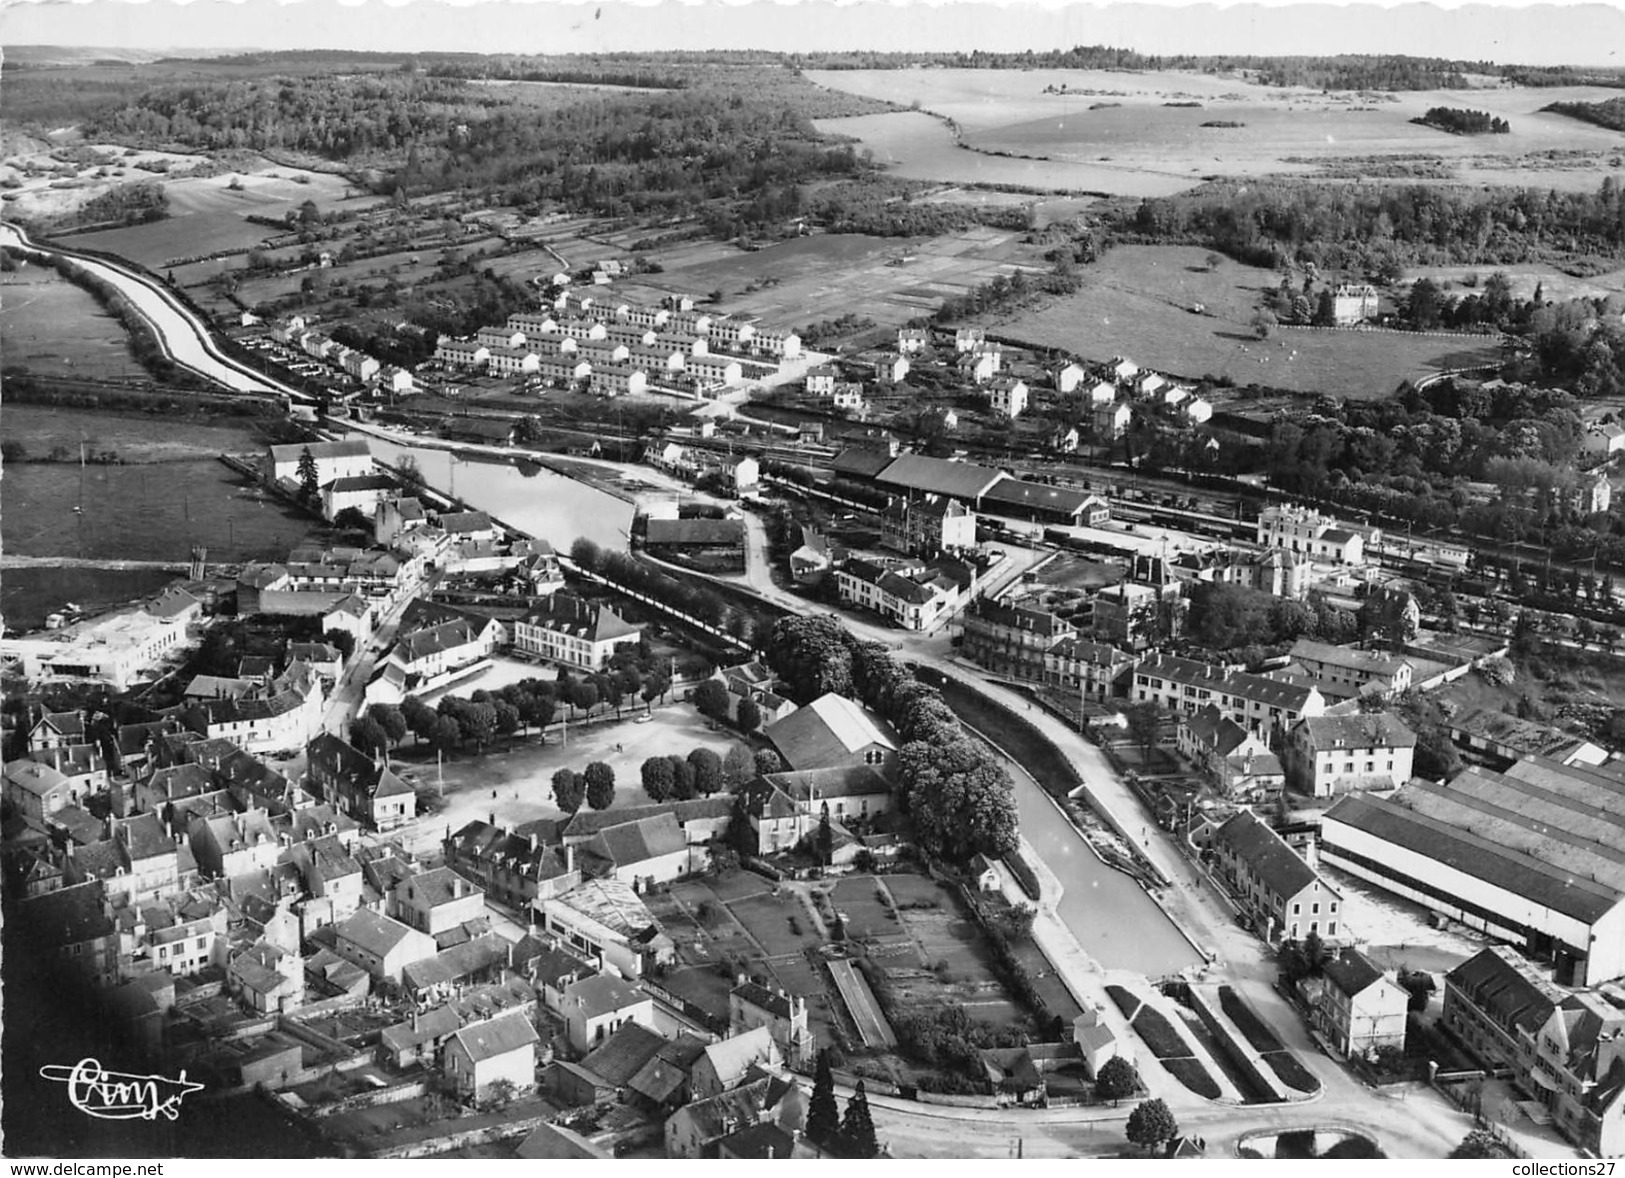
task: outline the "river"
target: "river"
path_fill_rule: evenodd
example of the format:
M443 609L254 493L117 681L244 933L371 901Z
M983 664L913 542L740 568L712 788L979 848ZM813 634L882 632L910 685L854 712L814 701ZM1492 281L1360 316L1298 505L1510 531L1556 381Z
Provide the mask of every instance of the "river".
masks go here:
M511 459L471 457L436 448L399 445L376 437L367 437L374 457L391 465L411 454L429 487L450 494L532 536L549 541L557 551L567 553L574 540L582 536L607 549L626 551L634 510L632 504L589 485L529 462L521 463Z
M30 456L45 456L58 449L73 456L83 441L88 452L115 451L125 465L79 465L76 461L6 463L0 492L6 552L31 556L187 561L192 544L206 545L211 563L280 557L309 536L315 521L266 499L215 457L222 452L254 453L265 446L246 425L225 425L29 405L5 406L3 414L4 439L22 444ZM162 571L12 568L0 580L0 604L8 628L39 626L47 612L70 600L88 608L117 604L152 592L175 577Z

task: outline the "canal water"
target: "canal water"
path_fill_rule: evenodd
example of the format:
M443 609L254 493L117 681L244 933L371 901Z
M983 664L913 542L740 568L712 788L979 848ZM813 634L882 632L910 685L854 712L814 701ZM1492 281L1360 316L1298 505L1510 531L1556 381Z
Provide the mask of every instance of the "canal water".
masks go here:
M185 562L193 544L206 545L210 563L281 558L310 534L315 521L265 497L217 459L219 452L254 453L265 446L247 425L207 423L31 405L6 405L0 418L5 440L22 444L29 456L68 455L68 462L7 462L0 485L6 552L28 556ZM163 571L11 568L0 579L0 604L8 629L40 625L46 613L71 600L87 608L129 600L151 592L175 577ZM82 442L88 452L113 451L124 461L121 465L80 464L75 460Z
M1105 969L1129 969L1156 979L1202 962L1201 956L1158 904L1131 877L1105 864L1032 777L1013 764L1009 766L1015 786L1022 833L1038 855L1062 883L1064 891L1056 912L1087 954Z
M634 505L587 484L530 463L495 457L488 458L460 455L438 448L406 446L369 436L372 453L381 461L394 464L410 453L429 487L456 497L537 538L546 540L558 551L567 553L575 540L582 536L607 549L626 551L634 512Z

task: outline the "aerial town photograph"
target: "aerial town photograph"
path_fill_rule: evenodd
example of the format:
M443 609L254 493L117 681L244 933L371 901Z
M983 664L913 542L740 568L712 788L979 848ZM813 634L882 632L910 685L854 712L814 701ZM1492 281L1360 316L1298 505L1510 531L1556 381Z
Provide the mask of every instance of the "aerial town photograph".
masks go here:
M1504 1160L1498 1173L1610 1175L1625 1137L1625 9L1605 5L1410 7L753 2L13 3L0 10L0 428L3 1014L0 1151L7 1159L887 1159Z

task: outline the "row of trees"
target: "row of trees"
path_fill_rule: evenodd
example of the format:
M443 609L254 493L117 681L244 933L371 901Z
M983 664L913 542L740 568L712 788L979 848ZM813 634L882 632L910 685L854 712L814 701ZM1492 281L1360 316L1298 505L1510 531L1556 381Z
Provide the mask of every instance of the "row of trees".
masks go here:
M557 680L526 679L493 691L477 690L468 698L445 695L433 709L415 696L407 696L400 705L374 704L350 725L350 744L374 756L396 746L409 735L444 752L472 744L481 751L498 736L508 737L550 725L563 707L587 714L603 705L619 710L635 698L648 705L670 691L670 677L665 665L645 657L646 669L640 670L638 653L623 649L606 670L574 678L562 667Z
M969 738L937 690L924 685L879 642L858 642L835 617L789 617L774 625L764 652L767 662L781 676L791 697L805 703L829 692L855 697L889 723L903 741L898 757L900 801L913 819L919 844L932 855L960 864L978 852L999 858L1016 848L1018 826L1012 781L1002 764L982 745Z
M687 755L658 755L647 758L640 768L641 786L652 802L684 801L717 793L735 791L748 782L759 772L775 771L781 765L776 754L764 749L769 760L764 763L775 767L763 769L756 755L746 745L736 744L730 748L725 758L709 748L696 748Z
M586 537L580 537L573 543L570 554L573 561L584 570L596 574L617 585L635 591L662 602L709 625L724 629L747 642L754 627L750 616L737 610L730 610L719 593L699 585L677 580L625 553L606 551Z
M565 814L573 814L581 808L583 801L595 811L607 810L613 803L615 795L615 775L612 767L601 760L588 763L584 771L577 772L567 767L561 767L552 775L551 784L555 803Z
M842 1157L871 1158L879 1156L880 1149L863 1081L859 1079L848 1102L844 1118L839 1115L828 1047L819 1052L815 1069L814 1083L809 1100L805 1132L808 1139L821 1148Z

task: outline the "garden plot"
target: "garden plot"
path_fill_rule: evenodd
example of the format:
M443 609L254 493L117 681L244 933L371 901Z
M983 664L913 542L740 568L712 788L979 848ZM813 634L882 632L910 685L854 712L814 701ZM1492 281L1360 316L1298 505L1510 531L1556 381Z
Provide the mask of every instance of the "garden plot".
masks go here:
M832 899L835 909L840 912L844 921L847 936L853 940L892 939L907 936L891 905L883 896L884 883L872 877L854 877L841 880L833 891Z
M823 934L804 903L794 892L786 891L778 894L763 894L727 902L729 909L769 958L801 954L806 948L824 944Z
M899 1003L905 1006L950 1004L963 1007L971 1017L999 1026L1020 1022L1026 1013L1012 1000L995 971L982 933L948 888L923 878L912 877L925 888L905 889L914 893L908 900L898 896L898 914L906 934L917 948L918 965L911 969L889 962L885 965Z

